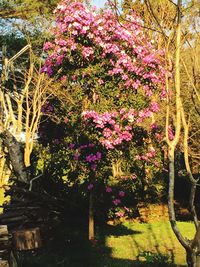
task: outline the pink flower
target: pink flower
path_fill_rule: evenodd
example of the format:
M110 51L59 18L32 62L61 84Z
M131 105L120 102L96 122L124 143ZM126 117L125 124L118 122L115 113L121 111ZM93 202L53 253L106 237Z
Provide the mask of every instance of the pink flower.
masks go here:
M107 193L111 193L112 192L112 188L110 187L106 187L106 191Z
M66 116L64 119L64 123L66 124L70 121L69 120Z
M124 205L124 210L128 212L131 210L125 206Z
M119 195L120 197L124 197L125 196L125 192L123 191L119 191Z
M76 153L73 158L74 160L78 160L80 156L80 154L78 153Z
M89 189L87 190L92 190L94 186L92 183L90 183L87 188Z
M64 75L59 79L64 82L65 80L66 82L67 77L68 76Z
M132 174L131 177L134 181L137 177L135 174Z
M75 144L71 144L73 143L69 144L69 149L73 149L75 146Z
M98 83L101 85L105 83L104 82L102 79L98 79Z
M58 139L54 139L53 142L53 144L58 145L56 144L60 144L60 140Z
M43 50L48 50L54 48L54 44L50 42L47 42L45 43L43 48L45 49Z
M159 110L159 104L156 102L152 102L151 105L150 109L151 107L151 111L156 112L160 111Z
M87 58L94 54L94 52L93 48L89 47L83 47L82 53L83 57Z
M95 171L96 171L97 167L97 164L92 164L91 167L92 170Z
M72 77L71 77L73 81L76 81L77 80L77 76L76 75L72 75Z
M150 126L151 129L153 130L157 130L158 129L158 125L156 123L152 123Z
M125 213L121 211L115 213L116 216L121 218L124 217Z
M159 133L155 133L155 138L156 136L157 141L161 141L162 139L162 135Z
M121 200L119 199L115 199L112 201L115 206L116 206L121 203Z

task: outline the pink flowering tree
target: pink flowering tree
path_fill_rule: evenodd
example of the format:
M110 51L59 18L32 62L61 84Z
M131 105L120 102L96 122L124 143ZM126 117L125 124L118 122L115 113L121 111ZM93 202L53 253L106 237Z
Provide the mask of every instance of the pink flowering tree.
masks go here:
M153 132L159 142L160 134L156 129L155 115L159 110L158 100L166 98L165 83L165 73L162 60L163 52L155 49L152 42L147 37L142 30L141 21L134 13L129 15L124 23L118 21L115 15L109 8L102 11L87 7L82 3L78 2L70 3L62 0L55 11L56 22L52 30L52 39L44 45L44 49L47 56L43 67L43 71L60 82L63 92L70 95L76 94L75 98L78 99L79 105L71 109L76 121L81 124L81 132L93 143L97 144L102 151L91 152L86 155L82 148L76 146L77 152L73 155L75 161L86 165L89 172L88 190L92 191L94 185L91 181L91 175L99 176L98 167L101 161L102 153L109 159L113 177L127 177L122 168L123 164L120 159L126 154L133 161L144 162L148 164L155 163L156 151L152 143L138 136L140 128ZM132 143L136 147L133 154L127 153ZM129 170L129 175L134 181L135 177L134 171ZM119 204L119 199L115 198L113 204ZM139 139L143 146L138 145ZM68 120L72 117L70 112ZM121 191L121 198L124 191Z

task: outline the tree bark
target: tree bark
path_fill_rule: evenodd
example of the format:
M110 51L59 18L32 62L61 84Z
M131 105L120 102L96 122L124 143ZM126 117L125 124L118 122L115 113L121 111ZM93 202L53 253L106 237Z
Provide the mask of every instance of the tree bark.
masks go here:
M200 255L193 250L186 250L186 258L188 266L189 267L200 267Z
M24 163L23 154L20 142L18 142L12 134L7 130L2 133L3 141L8 150L8 152L13 169L14 172L18 180L23 182L27 184L29 183L29 176L26 168Z
M187 262L189 267L200 267L200 225L198 225L196 233L194 238L191 243L190 249L186 249L186 256Z
M91 190L89 200L89 241L95 240L94 239L94 204L93 193Z

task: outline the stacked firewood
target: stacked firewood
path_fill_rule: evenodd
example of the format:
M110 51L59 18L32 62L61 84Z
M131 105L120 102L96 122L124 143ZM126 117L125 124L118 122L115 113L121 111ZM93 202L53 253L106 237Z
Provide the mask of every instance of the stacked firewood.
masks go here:
M3 212L0 216L0 224L6 224L10 232L17 230L30 228L35 227L41 227L45 226L46 230L48 226L55 225L60 222L60 217L63 212L64 205L62 199L52 196L44 190L34 190L29 186L24 185L20 185L15 183L6 191L6 195L10 197L10 201L3 205Z
M9 233L8 235L8 230L7 225L0 225L0 267L8 267L9 265L10 254L11 246L11 241Z

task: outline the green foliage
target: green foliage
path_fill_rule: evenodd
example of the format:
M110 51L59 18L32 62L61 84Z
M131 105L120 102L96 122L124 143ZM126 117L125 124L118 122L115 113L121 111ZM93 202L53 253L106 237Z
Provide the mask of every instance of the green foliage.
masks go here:
M160 253L156 253L149 251L144 251L140 253L139 252L138 259L139 259L143 258L145 262L146 264L147 262L147 266L153 266L151 265L157 266L161 266L159 267L163 266L161 267L167 266L171 263L169 255L162 254Z

